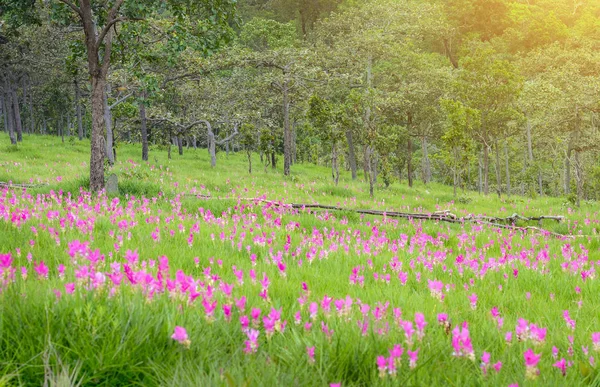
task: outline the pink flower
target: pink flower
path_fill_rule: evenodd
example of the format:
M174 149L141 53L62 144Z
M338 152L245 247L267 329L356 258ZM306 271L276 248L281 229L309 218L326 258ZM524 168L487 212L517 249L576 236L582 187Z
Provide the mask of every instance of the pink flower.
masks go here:
M595 332L591 335L593 346L594 351L599 352L600 352L600 332Z
M502 367L502 363L503 362L500 361L496 362L493 366L493 367L496 372L500 372L500 371Z
M558 361L553 364L553 367L559 368L561 371L563 376L567 375L566 374L566 371L567 363L565 359L563 357L562 359Z
M49 269L42 260L38 263L40 264L34 265L34 269L38 275L38 276L40 279L44 278L48 278Z
M67 294L73 294L75 289L75 283L68 283L66 284L65 285L65 290Z
M535 354L532 349L528 349L524 354L525 363L526 367L536 367L541 357L541 354Z
M478 296L474 293L473 293L467 298L469 298L470 304L472 309L476 309L477 308L477 304Z
M418 358L418 354L419 350L418 348L414 351L412 351L408 350L407 352L409 359L409 366L412 370L413 369L417 366L416 365Z
M310 364L314 364L315 362L315 346L311 346L313 347L307 347L306 349L309 360L308 360Z
M505 335L505 341L507 344L511 344L512 341L513 333L512 331L508 331Z
M376 360L377 367L379 372L379 376L382 378L386 376L386 372L388 364L388 362L385 356L378 356Z
M530 379L535 379L539 374L539 370L537 366L541 357L541 354L535 354L532 349L528 349L524 354L525 363L526 367L526 377Z
M258 346L258 342L257 342L260 331L253 329L249 329L246 333L248 339L249 340L245 341L245 345L244 352L248 354L255 353L257 350Z
M171 338L185 346L188 349L191 343L188 337L188 335L186 329L180 326L176 326L174 330L174 332Z

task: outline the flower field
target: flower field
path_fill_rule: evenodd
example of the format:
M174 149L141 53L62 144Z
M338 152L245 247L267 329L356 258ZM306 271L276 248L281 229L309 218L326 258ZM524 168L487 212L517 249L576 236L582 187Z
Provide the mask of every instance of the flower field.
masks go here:
M596 230L600 217L592 205L576 211L539 199L513 203L489 199L484 205L505 207L499 214L552 212L567 216L564 225L543 224L566 236L465 222L457 224L360 215L350 211L312 211L288 205L309 195L347 207L400 208L427 213L443 208L462 215L479 213L453 202L412 204L418 194L404 199L386 192L383 200L367 202L357 183L348 183L349 197L319 196L319 188L307 189L311 182L284 183L276 174L251 178L221 177L222 188L211 188L178 175L175 159L171 168L139 166L132 162L119 163L121 180L144 173L148 182L162 180L162 189L156 195L93 196L82 190L0 188L0 385L80 384L85 385L418 385L594 385L600 382L600 314L597 266L600 262ZM32 173L32 182L77 182L77 168L59 164L43 174ZM17 176L22 161L0 161L1 174Z

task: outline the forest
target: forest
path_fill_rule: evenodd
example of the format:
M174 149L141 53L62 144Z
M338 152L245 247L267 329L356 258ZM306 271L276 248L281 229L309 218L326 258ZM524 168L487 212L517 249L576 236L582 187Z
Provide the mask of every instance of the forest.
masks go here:
M600 386L599 266L600 257L600 0L0 0L0 386L331 386Z
M79 7L68 1L27 1L3 0L0 4L0 78L2 126L13 145L23 141L23 133L55 135L64 138L91 138L91 187L100 190L104 183L101 172L118 158L120 144L139 143L141 161L151 159L153 148L182 153L188 148L207 148L214 168L217 152L240 152L260 154L260 165L253 165L249 156L248 173L254 168L274 168L282 162L284 175L293 174L295 164L310 163L330 167L332 181L337 183L341 172L367 183L371 193L396 181L412 187L414 180L452 185L456 191L474 190L486 195L565 196L573 203L598 199L600 171L598 163L600 4L597 0L546 0L524 1L500 0L299 0L141 1L85 2ZM90 5L89 14L82 14L84 4Z

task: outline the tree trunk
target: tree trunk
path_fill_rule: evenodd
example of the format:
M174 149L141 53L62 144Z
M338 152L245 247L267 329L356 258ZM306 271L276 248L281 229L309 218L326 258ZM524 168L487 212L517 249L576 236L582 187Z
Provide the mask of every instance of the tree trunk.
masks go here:
M369 148L366 144L363 148L363 166L364 180L365 182L369 182L369 167L368 162L369 164L368 157L368 150Z
M580 202L583 195L583 172L579 157L580 152L576 149L574 158L575 164L575 174L577 194L577 199L576 203L577 207L580 207Z
M284 80L282 89L283 95L283 101L284 135L284 175L289 177L290 173L290 168L292 160L291 156L292 148L292 137L290 125L289 108L290 108L289 93L289 86L288 71L287 68L284 72Z
M183 142L181 134L180 136L179 134L176 138L177 143L178 147L178 152L180 156L183 156Z
M357 176L357 168L356 157L353 140L352 131L347 129L346 133L346 137L348 146L348 159L351 171L352 176L352 180L356 180Z
M17 138L17 142L22 142L22 123L20 110L19 103L16 91L16 89L12 87L8 87L10 91L11 89L13 106L14 126Z
M478 157L478 189L480 196L482 192L482 173L482 159L481 152L479 152Z
M80 141L83 140L84 133L83 131L82 112L80 98L81 98L81 94L77 79L74 80L75 96L75 103L77 120L78 130L78 137Z
M274 150L271 154L271 167L274 171L276 168L276 154Z
M407 167L408 181L409 187L413 187L413 180L412 161L412 151L413 153L412 144L412 140L409 134L407 142Z
M499 148L498 141L496 140L494 145L495 149L495 159L496 157L495 168L496 176L497 192L498 198L501 198L502 191L502 187L500 159Z
M507 183L506 188L507 195L510 196L511 192L511 180L510 173L509 158L508 145L508 141L506 141L504 146L505 152L505 159L506 179Z
M211 167L215 168L216 164L216 149L215 138L214 133L210 124L210 123L207 122L207 139L208 143L207 145L209 153L211 160Z
M148 141L147 122L145 106L145 90L142 94L142 101L139 102L139 108L141 127L141 131L142 153L142 161L148 161Z
M570 162L572 150L570 143L567 150L567 154L564 161L565 167L565 172L564 189L565 195L569 195L570 193L571 171L571 162Z
M31 89L31 81L29 78L29 94L28 92L29 98L29 114L30 118L29 122L30 128L30 133L34 134L36 125L35 124L34 112L33 93Z
M247 153L248 163L248 169L250 175L252 172L252 163L251 152L252 151L248 150L245 152Z
M5 94L3 92L1 93L0 94L0 108L2 109L3 123L3 130L8 133L8 116L6 104Z
M372 154L372 150L370 146L366 146L365 159L366 157L365 163L367 166L367 175L369 179L369 189L370 197L373 198L374 196L374 185L373 174L371 170L372 166L372 160L371 162Z
M110 87L106 84L106 90L103 97L104 121L106 129L105 153L110 165L114 165L113 142L112 114L110 108L108 104L108 94L110 91Z
M4 106L6 127L9 135L10 140L12 145L17 145L17 139L14 132L13 122L14 122L13 118L12 105L11 94L8 88L4 88L7 91L4 100L5 108ZM5 86L9 83L5 82Z
M431 165L430 160L428 156L428 146L427 137L423 136L422 140L423 156L423 171L424 183L427 184L432 181L431 180Z
M337 145L335 141L334 141L332 145L332 177L336 186L338 185L339 179L338 154L337 156Z
M484 190L484 194L486 197L489 193L489 149L487 145L488 144L484 144L483 151L483 168Z

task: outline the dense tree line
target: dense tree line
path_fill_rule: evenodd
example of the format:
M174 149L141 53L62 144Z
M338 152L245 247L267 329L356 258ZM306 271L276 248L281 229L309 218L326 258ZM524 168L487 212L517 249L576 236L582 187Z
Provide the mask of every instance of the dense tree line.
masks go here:
M328 165L336 185L342 170L368 184L371 192L397 181L437 181L455 186L455 192L471 188L484 194L567 195L573 202L600 196L600 173L598 119L600 111L600 1L546 0L527 1L507 0L336 0L152 1L131 0L18 2L2 0L0 35L0 124L14 144L23 140L23 133L41 133L92 138L92 188L102 188L104 162L113 163L120 142L141 142L141 157L148 161L149 145L175 147L181 155L186 147L205 147L211 155L211 166L216 166L216 152L245 151L252 172L251 153L258 153L264 169L283 164L283 174L292 175L296 162Z

